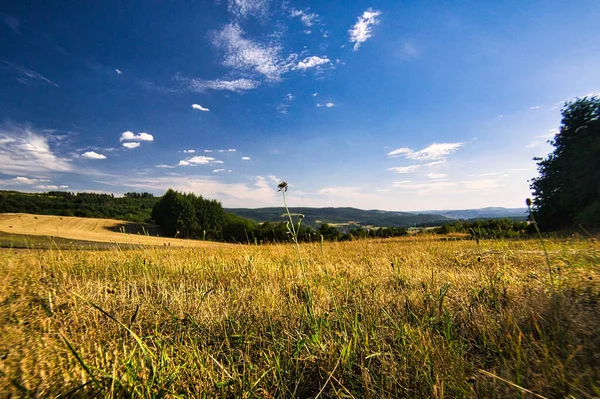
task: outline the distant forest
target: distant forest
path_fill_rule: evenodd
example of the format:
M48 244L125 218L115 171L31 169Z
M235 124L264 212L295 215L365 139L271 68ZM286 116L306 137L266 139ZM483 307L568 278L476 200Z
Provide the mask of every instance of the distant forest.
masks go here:
M197 195L168 190L161 198L148 193L129 192L122 197L115 197L111 194L77 193L58 191L43 193L25 193L14 191L0 191L0 213L22 213L114 219L140 223L159 224L163 236L194 239L249 243L289 242L291 238L283 213L284 208L266 208L258 211L263 220L256 220L257 213L251 210L237 209L227 212L218 201L207 199ZM398 212L366 211L350 208L297 208L292 215L295 224L302 218L297 241L310 242L323 240L332 241L343 241L361 238L384 238L408 235L407 226L443 226L433 231L441 234L454 233L464 233L483 238L511 238L529 234L531 229L526 222L510 220L458 222L438 215L420 215ZM342 221L350 223L340 226ZM331 223L324 223L321 219L327 220ZM306 216L297 211L307 212Z

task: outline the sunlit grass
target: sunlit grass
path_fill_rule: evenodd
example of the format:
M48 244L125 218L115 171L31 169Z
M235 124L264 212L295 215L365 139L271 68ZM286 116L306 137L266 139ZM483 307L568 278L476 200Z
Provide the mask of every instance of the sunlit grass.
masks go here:
M64 395L114 397L377 397L534 397L524 389L545 397L592 397L600 395L600 304L599 244L591 240L578 239L546 241L556 289L551 287L544 254L537 241L480 241L442 241L409 237L397 239L299 245L303 268L294 245L236 246L205 248L155 248L109 251L4 251L0 255L0 392L26 397Z

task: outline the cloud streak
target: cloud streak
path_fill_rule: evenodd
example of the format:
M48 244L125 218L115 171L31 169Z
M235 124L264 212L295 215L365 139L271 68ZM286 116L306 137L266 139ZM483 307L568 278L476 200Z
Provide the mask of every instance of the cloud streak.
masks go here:
M23 84L34 87L39 86L51 86L57 88L61 87L57 83L34 71L25 67L15 64L9 62L4 60L0 60L0 68L7 70L15 75L16 80Z
M209 109L202 106L198 104L192 104L192 106L191 107L196 110L207 112L209 111Z
M98 160L103 160L107 158L105 155L91 151L90 151L83 153L81 156L81 158L87 159Z
M355 44L352 51L357 51L363 43L372 37L372 27L378 24L380 20L376 19L381 15L381 12L373 9L369 8L360 16L354 26L348 31L349 35L349 41Z
M453 153L465 144L461 142L455 143L435 143L421 150L417 151L404 147L396 149L388 153L387 156L391 158L402 156L411 160L426 161L443 161L449 155Z
M61 172L67 172L72 170L72 166L68 160L60 157L51 149L49 142L48 137L39 133L28 127L20 127L12 125L0 126L0 169L4 173L25 173L50 171Z

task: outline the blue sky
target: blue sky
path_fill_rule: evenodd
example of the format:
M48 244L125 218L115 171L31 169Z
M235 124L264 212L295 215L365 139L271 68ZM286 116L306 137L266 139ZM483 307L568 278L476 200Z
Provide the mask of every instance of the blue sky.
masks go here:
M169 187L218 199L227 207L281 206L277 185L282 179L290 184L289 201L292 206L351 206L367 209L405 210L456 209L490 206L521 207L529 193L527 180L537 175L533 156L544 156L553 148L545 142L556 132L565 100L600 92L600 2L595 0L567 1L346 1L324 2L263 0L145 1L123 2L4 2L0 7L0 188L28 191L64 190L110 192L149 191L160 195Z

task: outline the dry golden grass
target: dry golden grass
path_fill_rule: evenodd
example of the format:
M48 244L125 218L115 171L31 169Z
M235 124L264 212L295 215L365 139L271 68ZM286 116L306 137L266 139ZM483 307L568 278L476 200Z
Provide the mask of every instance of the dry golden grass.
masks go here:
M600 395L600 248L596 241L577 239L547 242L556 286L550 286L544 255L536 241L469 241L437 241L409 238L300 246L305 277L295 249L292 245L236 246L204 248L153 248L125 251L6 251L0 254L0 392L17 397L95 396L106 397L322 397L378 398L383 397L484 398L535 397L525 389L543 397L596 397Z
M168 245L178 247L210 247L226 245L219 243L203 241L178 239L152 236L144 234L142 225L134 223L109 219L86 218L59 216L5 213L0 215L0 232L39 236L49 236L80 240L125 244L148 245ZM120 232L121 228L132 232L131 234Z

